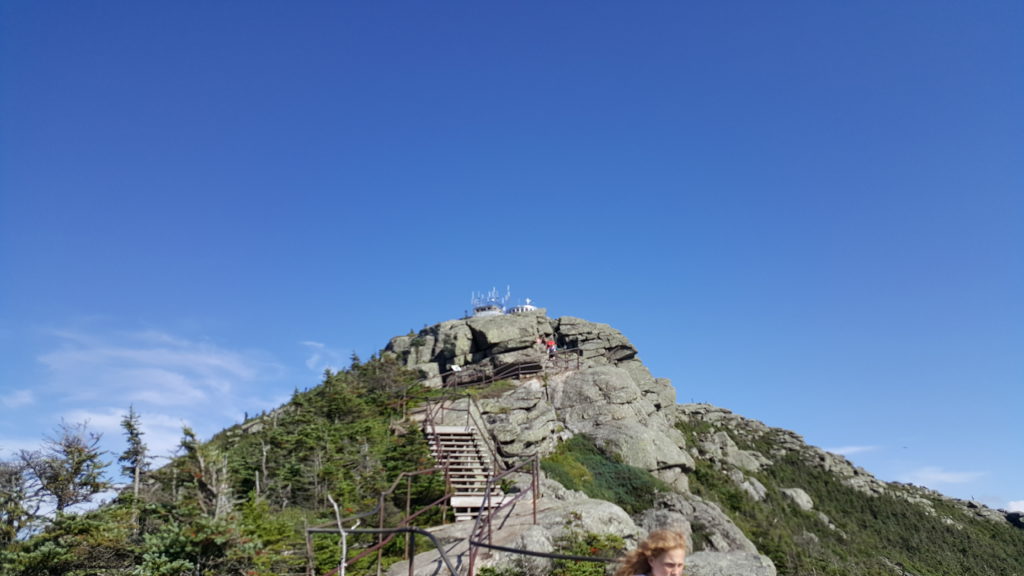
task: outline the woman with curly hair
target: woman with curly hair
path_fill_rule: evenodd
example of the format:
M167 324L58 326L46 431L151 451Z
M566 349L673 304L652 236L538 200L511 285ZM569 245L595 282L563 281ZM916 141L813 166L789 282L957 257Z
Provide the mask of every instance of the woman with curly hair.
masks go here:
M683 569L686 550L686 541L683 533L666 530L652 531L645 540L640 543L636 549L625 555L614 576L681 576Z

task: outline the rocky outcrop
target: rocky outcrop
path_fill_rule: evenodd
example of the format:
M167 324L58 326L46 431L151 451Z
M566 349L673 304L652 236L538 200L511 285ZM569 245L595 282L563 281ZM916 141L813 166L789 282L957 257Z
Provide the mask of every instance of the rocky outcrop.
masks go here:
M532 312L520 314L479 317L447 321L424 329L417 334L410 334L393 338L385 348L385 353L395 354L407 367L420 371L428 385L440 386L442 382L440 375L450 371L453 366L465 367L470 366L484 377L505 366L526 362L541 362L545 356L544 350L537 345L537 337L553 335L557 323L546 316L542 308Z
M823 529L847 538L831 519L819 511L805 486L771 484L770 466L794 458L828 473L869 498L892 493L935 514L937 495L922 488L883 483L839 455L808 445L802 437L708 404L676 405L676 392L670 381L652 376L627 338L609 326L570 317L549 319L542 310L533 313L453 320L390 341L385 353L394 354L404 365L419 370L429 384L440 385L453 365L484 379L510 366L539 365L538 371L516 377L512 387L498 395L464 400L449 406L449 417L465 423L470 413L484 430L497 456L508 465L551 454L564 441L576 435L587 435L603 452L628 465L644 469L673 487L671 492L659 495L654 507L631 517L613 503L592 499L548 479L543 480L543 497L537 524L509 522L501 537L504 546L551 553L567 530L618 535L633 543L651 530L667 528L684 531L690 544L686 573L692 576L776 576L776 567L717 505L691 493L687 474L708 465L717 479L725 477L755 502L772 501L781 492L784 505L817 517ZM525 574L546 574L551 570L547 560L493 551L484 556L481 565L514 566ZM578 361L571 369L558 369L537 342L539 337L555 339L561 349L569 349ZM973 502L959 502L966 515L1021 525L1021 513L996 512ZM802 532L794 540L813 545L822 533Z
M1024 512L1011 511L1006 513L1005 517L1008 522L1015 527L1019 529L1024 529Z
M743 472L753 472L772 464L773 460L794 453L810 464L836 476L845 484L867 495L878 495L886 492L886 484L876 479L863 469L852 465L846 458L807 444L801 436L788 430L768 427L764 423L737 415L728 410L707 404L684 404L676 407L677 418L689 428L702 430L689 450L693 456L710 462L728 475L743 490L755 496L759 491ZM746 447L741 447L736 440L741 440Z
M666 381L658 384L637 358L637 351L625 336L607 324L594 323L574 317L548 318L543 308L531 312L450 320L424 329L419 332L393 338L385 348L384 353L393 354L407 367L418 370L428 385L439 386L443 383L441 375L451 371L453 366L468 367L481 379L485 379L511 366L546 362L547 356L544 348L537 343L539 337L554 339L560 349L574 351L584 365L619 365L632 373L646 394L653 394L657 404L667 406L674 404L674 391L669 396L664 393Z
M478 406L502 455L511 463L535 454L546 455L555 449L560 441L576 434L585 434L607 453L616 455L625 463L648 471L682 491L688 489L686 473L693 469L694 463L685 446L685 439L666 417L665 412L647 398L661 396L661 391L646 395L627 369L605 364L601 364L546 379L532 378L520 383L515 390L499 399L481 400ZM647 382L649 392L659 383L653 380Z
M708 502L692 494L686 493L662 494L653 507L641 515L639 523L646 532L661 529L677 530L686 534L690 552L697 550L693 536L695 532L701 534L700 550L723 553L740 552L750 554L757 554L756 547L716 504Z

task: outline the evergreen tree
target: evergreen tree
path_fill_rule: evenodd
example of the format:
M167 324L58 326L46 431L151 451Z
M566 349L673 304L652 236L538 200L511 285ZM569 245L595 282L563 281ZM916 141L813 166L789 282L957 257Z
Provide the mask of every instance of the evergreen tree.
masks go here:
M132 479L132 494L138 500L142 477L148 470L149 465L147 457L148 449L142 438L143 434L140 424L140 417L131 404L128 413L124 416L120 424L126 436L127 447L117 460L121 465L121 470L124 475Z
M90 501L94 495L108 489L110 485L103 470L110 464L102 459L105 453L99 446L101 434L88 431L86 423L69 424L62 421L55 431L55 436L45 438L43 448L35 451L23 450L19 454L33 488L28 498L50 499L58 515L64 512L68 507Z
M16 540L21 532L31 523L39 506L33 506L28 498L27 478L23 464L18 461L1 461L0 466L0 548L6 547Z
M194 490L194 502L202 511L204 515L214 518L220 518L232 510L232 500L230 486L228 482L228 466L227 455L216 446L200 442L191 428L184 425L182 439L180 445L185 451L183 463L186 473Z

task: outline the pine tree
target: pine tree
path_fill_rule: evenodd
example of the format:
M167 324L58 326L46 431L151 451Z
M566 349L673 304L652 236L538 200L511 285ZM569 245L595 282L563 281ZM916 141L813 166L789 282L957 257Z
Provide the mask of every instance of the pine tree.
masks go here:
M22 463L18 461L1 461L0 466L0 549L9 545L17 539L21 531L26 528L35 517L38 507L29 501L26 472Z
M138 499L143 475L148 471L149 464L147 457L148 449L142 438L143 434L140 424L140 417L131 404L128 414L124 415L121 424L127 440L127 447L118 460L121 465L121 470L124 475L132 479L132 491L134 498Z
M62 421L55 431L55 436L45 438L42 450L33 451L25 450L20 451L20 458L33 485L34 498L50 499L59 516L69 507L90 501L93 496L108 489L110 485L103 470L110 464L102 459L105 453L99 446L101 434L88 431L86 423L69 424Z

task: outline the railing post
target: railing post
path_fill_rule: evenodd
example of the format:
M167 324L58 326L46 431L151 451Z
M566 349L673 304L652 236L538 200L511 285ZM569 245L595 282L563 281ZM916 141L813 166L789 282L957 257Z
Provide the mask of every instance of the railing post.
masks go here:
M532 505L532 516L533 524L537 525L537 501L539 497L539 460L536 455L533 457L532 470L532 484L531 491L533 492Z
M407 487L405 511L405 520L403 520L403 524L408 524L407 520L411 514L411 476L406 476L407 483ZM408 550L410 542L414 537L411 533L407 532L406 535L406 549ZM407 557L406 560L411 560L411 557Z
M415 541L415 534L411 532L407 532L407 550L406 550L408 566L408 576L414 576Z
M377 567L377 576L381 576L382 572L383 532L378 534ZM384 497L384 493L381 493L379 497L379 517L378 528L383 530L385 518L384 519L385 509L384 505L385 501Z
M315 557L313 545L312 536L308 529L309 527L305 519L303 520L306 543L307 563L307 576L314 576L315 570Z

